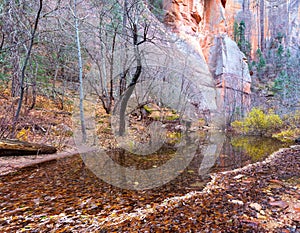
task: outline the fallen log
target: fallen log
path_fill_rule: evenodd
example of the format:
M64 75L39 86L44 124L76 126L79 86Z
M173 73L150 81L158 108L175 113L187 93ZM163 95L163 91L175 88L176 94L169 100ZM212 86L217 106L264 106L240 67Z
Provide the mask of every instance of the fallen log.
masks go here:
M27 155L48 154L52 154L57 152L56 148L52 146L42 144L32 143L22 141L6 139L4 140L0 140L0 156L14 156Z

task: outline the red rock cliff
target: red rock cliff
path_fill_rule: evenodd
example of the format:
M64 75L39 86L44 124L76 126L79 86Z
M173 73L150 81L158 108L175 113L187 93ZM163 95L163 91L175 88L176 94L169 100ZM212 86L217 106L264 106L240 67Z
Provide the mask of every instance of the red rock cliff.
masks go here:
M250 94L251 80L249 72L247 68L247 60L233 41L234 33L234 22L240 23L243 20L246 26L245 31L246 40L250 42L252 49L252 56L254 56L256 49L259 48L263 51L270 46L272 39L276 37L279 33L285 35L285 44L290 47L297 47L299 43L299 29L300 9L298 0L270 0L268 1L260 0L164 0L163 6L166 11L165 22L171 29L181 37L198 44L200 52L207 63L212 76L219 91L219 105L224 112L227 122L231 121L238 109L241 116L250 108Z
M165 23L171 27L174 31L182 33L195 34L199 33L205 36L217 35L221 33L225 33L233 39L233 34L234 22L244 21L246 25L246 35L252 46L255 49L259 47L263 49L267 47L271 39L275 37L280 33L286 35L286 43L290 46L296 46L299 42L299 36L300 4L298 0L269 0L267 1L259 0L174 0L164 0L163 6L166 11Z

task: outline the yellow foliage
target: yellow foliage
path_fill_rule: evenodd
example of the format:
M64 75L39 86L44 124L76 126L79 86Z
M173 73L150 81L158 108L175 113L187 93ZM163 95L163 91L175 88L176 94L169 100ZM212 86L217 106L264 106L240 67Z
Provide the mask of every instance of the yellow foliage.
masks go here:
M206 123L205 119L201 118L200 118L197 123L197 126L202 127L206 125Z
M247 117L242 121L236 121L231 124L231 125L236 132L241 133L253 135L261 135L270 136L281 128L283 124L283 122L279 116L274 113L274 111L269 111L269 113L265 114L262 110L257 108L253 108L249 113Z
M294 142L296 138L298 138L300 134L300 129L286 129L288 130L284 130L279 133L274 134L271 136L281 141L286 142Z
M57 103L57 102L45 96L40 95L36 97L36 103L35 108L38 108L50 110L60 110L61 106L60 107L61 103ZM73 105L74 105L72 100L66 97L65 96L64 105L64 111L68 112L72 112L73 110Z
M171 143L171 144L180 142L182 135L180 132L167 132L167 138L169 143Z
M248 130L245 124L243 123L245 122L239 121L235 121L231 123L231 125L236 132L241 133L246 133Z
M16 137L18 140L27 141L28 137L28 136L30 129L26 129L24 128L18 132L16 136Z
M149 116L149 118L151 118L155 120L164 120L171 121L179 119L179 115L177 114L172 113L172 111L152 111L152 112Z

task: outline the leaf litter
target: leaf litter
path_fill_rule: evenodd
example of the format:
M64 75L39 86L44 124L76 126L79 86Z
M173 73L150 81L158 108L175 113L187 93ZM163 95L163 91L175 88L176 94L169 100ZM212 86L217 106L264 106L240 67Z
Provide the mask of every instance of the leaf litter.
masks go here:
M31 166L0 177L0 226L2 232L292 232L300 232L300 147L286 148L273 154L264 161L249 165L240 169L213 174L211 179L202 190L196 187L186 189L187 176L194 180L195 172L191 172L191 168L185 171L184 178L179 178L162 187L153 190L137 191L123 190L112 186L101 181L84 166L80 156L65 158Z

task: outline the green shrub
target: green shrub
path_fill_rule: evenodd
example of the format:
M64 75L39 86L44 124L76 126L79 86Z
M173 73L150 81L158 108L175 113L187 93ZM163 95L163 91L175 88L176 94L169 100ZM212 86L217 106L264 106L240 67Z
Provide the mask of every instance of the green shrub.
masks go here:
M268 111L270 112L266 115L262 110L257 108L253 108L249 113L247 117L242 121L236 121L231 124L235 132L249 135L253 135L270 136L281 128L283 124L281 118L272 111Z

